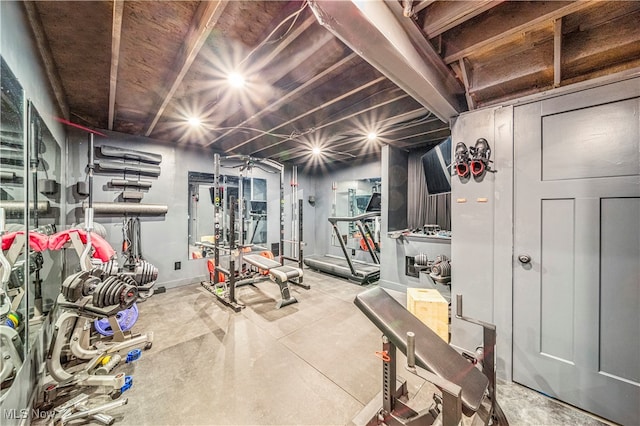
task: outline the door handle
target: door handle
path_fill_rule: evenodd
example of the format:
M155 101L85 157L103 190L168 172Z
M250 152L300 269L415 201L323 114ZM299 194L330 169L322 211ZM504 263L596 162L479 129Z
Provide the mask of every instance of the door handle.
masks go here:
M518 256L518 260L523 264L528 264L530 263L532 259L531 256L524 254Z

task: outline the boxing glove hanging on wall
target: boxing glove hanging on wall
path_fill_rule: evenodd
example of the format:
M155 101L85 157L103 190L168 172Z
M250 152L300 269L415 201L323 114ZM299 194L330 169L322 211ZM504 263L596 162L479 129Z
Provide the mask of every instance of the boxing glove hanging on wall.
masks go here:
M470 165L471 172L474 177L480 177L487 171L491 171L489 165L491 153L491 149L486 139L480 137L476 142L475 146L470 148L471 153L472 157Z
M457 142L455 149L455 170L457 175L461 178L465 178L469 176L470 169L469 168L469 152L465 143L463 142Z

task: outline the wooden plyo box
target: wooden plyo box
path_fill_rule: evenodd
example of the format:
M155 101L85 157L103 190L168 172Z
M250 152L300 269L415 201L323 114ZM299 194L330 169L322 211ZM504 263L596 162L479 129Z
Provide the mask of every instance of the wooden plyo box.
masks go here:
M407 309L437 334L446 342L449 343L449 310L448 303L438 291L434 289L412 288L407 288Z

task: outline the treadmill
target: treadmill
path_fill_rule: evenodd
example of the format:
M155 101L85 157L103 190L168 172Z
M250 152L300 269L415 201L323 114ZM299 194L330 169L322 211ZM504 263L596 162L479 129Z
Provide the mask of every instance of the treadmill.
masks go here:
M373 193L364 214L351 217L329 217L328 219L336 236L342 250L344 257L328 255L322 256L311 256L305 257L304 262L308 267L333 275L355 281L362 285L378 281L380 277L380 261L377 253L379 249L378 244L365 237L374 234L364 220L371 218L380 216L381 212L380 205L380 193ZM363 241L372 259L373 264L359 261L355 261L349 256L347 247L340 234L337 224L340 222L354 222L363 237Z

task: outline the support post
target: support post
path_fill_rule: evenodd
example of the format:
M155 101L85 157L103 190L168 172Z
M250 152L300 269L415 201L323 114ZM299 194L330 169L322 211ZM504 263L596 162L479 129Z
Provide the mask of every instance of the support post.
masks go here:
M216 153L214 156L214 258L215 266L213 274L213 282L215 287L219 283L218 274L216 269L220 264L219 247L221 234L220 223L220 208L221 204L220 189L220 156Z
M300 240L297 235L298 229L297 225L299 212L297 211L298 203L298 193L297 170L297 166L292 166L292 172L290 185L291 187L291 217L292 221L291 232L291 256L295 256L296 248L297 243L299 246Z
M395 407L396 387L397 374L396 367L396 348L385 335L382 337L383 345L382 355L383 365L383 410L387 413L392 413Z
M237 203L235 198L231 196L230 201L230 235L229 258L229 286L228 290L229 294L228 296L229 300L232 304L237 304L235 297L235 265L234 252L236 248L235 231L235 210Z
M303 260L304 256L303 243L303 208L304 204L302 199L298 199L299 222L299 226L298 235L299 236L298 243L298 252L297 257L298 261L298 265L301 270L304 266ZM299 281L302 283L302 276Z
M280 172L280 204L279 208L280 220L280 225L279 252L280 264L284 266L284 231L284 195L284 167L281 167Z

